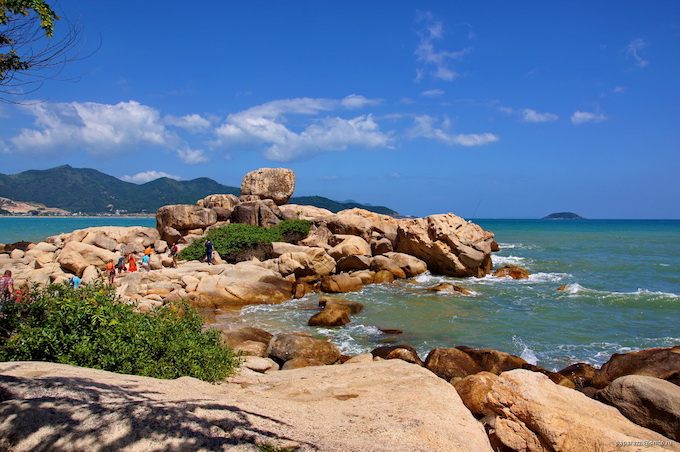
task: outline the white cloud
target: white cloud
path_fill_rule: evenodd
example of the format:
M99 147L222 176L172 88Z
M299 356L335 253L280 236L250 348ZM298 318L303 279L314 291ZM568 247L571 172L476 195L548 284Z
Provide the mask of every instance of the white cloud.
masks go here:
M421 96L426 97L433 98L440 97L446 93L443 90L439 89L431 89L433 90L428 90L421 92Z
M230 149L236 146L262 146L263 155L270 160L281 161L288 161L321 152L340 151L353 147L372 149L390 146L391 136L380 131L378 125L370 114L347 119L335 116L317 117L310 121L294 122L301 130L295 131L288 124L290 115L317 116L324 112L339 109L374 105L380 101L363 98L363 96L352 95L340 100L303 98L272 101L235 114L229 115L225 123L216 129L217 139L211 144L215 147L222 147Z
M178 138L164 127L157 110L134 101L129 101L113 105L90 102L82 103L58 103L54 104L44 103L27 106L23 108L35 117L35 129L22 129L18 135L10 139L13 146L20 151L29 152L61 152L65 149L83 149L94 155L106 155L112 150L129 150L141 145L168 146Z
M203 150L198 149L194 150L195 149L185 148L176 150L179 157L185 164L192 165L208 161L208 159Z
M540 113L532 109L527 108L521 111L523 121L526 122L538 123L555 121L558 119L558 115L551 113Z
M643 58L641 54L643 50L647 47L647 42L640 38L637 38L629 43L626 47L626 51L628 55L634 59L636 66L642 68L646 67L649 63L649 61Z
M426 138L435 140L448 145L475 146L480 146L499 141L499 137L491 133L475 134L453 134L448 132L449 124L448 119L443 121L442 127L438 128L435 125L436 119L428 115L423 115L415 117L413 126L407 132L408 138Z
M177 180L182 179L178 176L169 174L164 172L152 171L147 171L138 173L132 176L125 175L120 178L121 180L138 184L142 184L162 177L165 177Z
M208 129L211 125L210 121L197 114L192 114L179 117L168 115L164 118L165 124L186 129L193 132L200 132Z
M346 97L339 102L344 107L348 109L355 109L362 108L368 106L374 106L379 105L382 101L379 99L369 99L365 97L360 95L353 94Z
M571 118L571 122L576 125L579 125L584 123L593 122L595 123L605 121L603 120L609 119L604 115L599 113L585 112L577 111L572 114Z
M418 33L420 40L415 52L418 62L422 63L423 67L416 69L416 81L419 82L428 74L434 78L446 81L454 81L459 75L453 67L453 63L458 60L471 51L470 47L457 51L451 51L438 49L435 45L435 42L441 40L444 36L444 28L442 22L434 20L433 16L429 11L418 15L418 22L422 23L423 27Z

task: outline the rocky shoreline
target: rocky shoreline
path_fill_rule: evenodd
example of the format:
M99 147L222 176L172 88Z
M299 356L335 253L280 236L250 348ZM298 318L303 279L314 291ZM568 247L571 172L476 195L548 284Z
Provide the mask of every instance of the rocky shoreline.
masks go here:
M0 245L0 270L12 270L17 287L32 283L47 284L78 276L86 284L99 276L107 264L131 253L140 255L151 246L150 271L124 272L116 277L115 283L120 298L145 312L172 300L185 300L197 307L208 322L217 310L233 309L251 304L278 303L314 292L337 294L360 290L365 284L386 283L428 272L454 276L484 276L492 272L493 234L453 214L399 220L359 209L332 213L315 207L286 204L294 189L294 175L287 169L262 169L244 176L240 198L232 195L211 195L192 205L165 206L157 211L157 228L115 227L88 228L49 238L42 242ZM241 375L234 380L244 388L301 378L323 387L325 379L342 380L348 388L360 384L353 372L371 372L378 382L373 390L390 390L387 399L397 401L399 391L417 391L421 400L435 401L421 389L394 387L395 372L425 381L435 378L438 395L453 400L443 410L454 416L453 424L464 422L480 443L452 440L456 432L429 419L426 406L404 418L447 433L437 440L418 434L420 445L383 438L393 448L344 448L358 450L642 450L636 444L650 443L644 450L680 450L680 346L615 355L598 370L586 364L575 364L557 372L534 366L515 356L495 350L476 350L464 347L431 350L424 361L407 345L380 347L363 356L343 356L334 344L302 333L272 334L254 327L227 328L221 333L224 344L245 355ZM204 236L210 229L233 222L269 227L285 219L307 219L313 224L309 236L296 244L272 243L272 259L227 264L216 254L213 266L196 260L174 264L169 248L176 243L181 248ZM16 374L8 362L2 365L4 375L15 375L22 383L3 377L2 386L7 393L0 409L21 419L39 408L20 409L21 400L30 405L32 391L22 393L23 385L37 388L49 383L42 377L32 378L32 364L20 364ZM361 304L331 295L321 298L320 310L309 319L309 325L342 327L351 321L351 315L362 309ZM339 395L360 402L346 416L357 415L375 401L356 388L356 396ZM15 439L23 435L20 421L0 424L0 433ZM507 266L493 275L525 278L528 274L522 268ZM316 449L306 449L306 440L295 440L293 445L301 450L341 450L342 440ZM232 430L220 426L224 438L234 439ZM431 289L464 292L465 288L454 286ZM283 448L287 443L277 435L274 443ZM323 393L317 399L328 401L332 395ZM72 371L55 365L65 375ZM408 413L407 404L398 408ZM267 389L253 395L262 397ZM296 423L293 416L284 422Z

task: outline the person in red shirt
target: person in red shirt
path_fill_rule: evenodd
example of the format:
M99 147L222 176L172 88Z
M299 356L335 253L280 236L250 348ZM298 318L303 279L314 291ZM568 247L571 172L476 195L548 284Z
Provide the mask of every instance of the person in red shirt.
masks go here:
M12 295L14 291L14 282L11 270L6 270L3 275L0 279L0 305L5 302L12 300Z

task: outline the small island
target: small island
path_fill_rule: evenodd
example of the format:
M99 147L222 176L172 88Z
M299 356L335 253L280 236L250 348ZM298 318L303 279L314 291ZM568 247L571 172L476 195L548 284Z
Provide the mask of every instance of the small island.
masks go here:
M556 213L553 213L547 216L543 217L543 219L549 219L553 220L554 219L561 220L565 219L568 220L582 220L586 218L584 218L579 215L572 212L560 212Z

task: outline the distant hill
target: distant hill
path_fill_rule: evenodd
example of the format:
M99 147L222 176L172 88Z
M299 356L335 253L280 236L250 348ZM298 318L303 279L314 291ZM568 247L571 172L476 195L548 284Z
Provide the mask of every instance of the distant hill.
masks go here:
M30 170L12 175L0 174L0 196L16 201L40 203L48 207L90 214L97 214L117 211L127 211L128 213L153 212L164 205L173 204L191 204L211 194L240 194L240 188L220 184L209 178L199 178L187 181L179 181L168 178L161 178L139 185L121 180L93 169L83 168L73 168L69 164L46 170ZM336 212L340 210L358 207L385 214L397 214L392 210L386 207L367 206L356 203L341 203L319 196L291 198L290 203L312 205Z
M549 215L545 217L542 218L544 219L586 219L572 212L560 212L558 213L554 213Z

